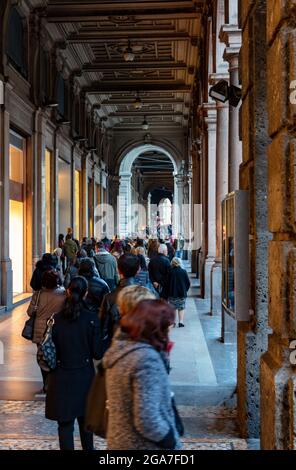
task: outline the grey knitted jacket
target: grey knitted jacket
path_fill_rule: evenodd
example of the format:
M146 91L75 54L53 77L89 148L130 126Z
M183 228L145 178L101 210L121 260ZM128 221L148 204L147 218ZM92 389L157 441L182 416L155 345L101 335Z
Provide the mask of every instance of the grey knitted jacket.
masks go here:
M129 340L119 329L113 339L112 345L105 354L103 360L103 365L106 369L107 396L109 404L109 416L107 437L108 449L113 450L161 450L157 443L163 440L171 428L176 438L176 449L181 447L178 434L175 425L174 413L171 404L171 392L166 368L160 354L150 345Z

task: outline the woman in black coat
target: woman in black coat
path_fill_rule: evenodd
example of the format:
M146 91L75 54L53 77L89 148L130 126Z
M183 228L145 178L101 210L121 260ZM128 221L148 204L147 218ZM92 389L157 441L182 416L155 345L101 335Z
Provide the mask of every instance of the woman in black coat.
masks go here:
M104 296L110 292L109 286L104 280L100 278L98 273L95 267L94 260L86 258L80 262L78 274L86 279L88 283L87 298L86 296L85 302L89 310L93 311L97 313L102 303Z
M175 309L178 314L179 321L178 326L180 327L184 327L184 320L186 301L188 293L190 286L190 281L186 270L182 268L181 262L181 258L173 258L171 263L172 269L170 274L169 287L168 289L169 297L168 301Z
M54 316L54 323L52 331L53 341L56 347L57 363L56 369L49 373L46 401L46 418L58 422L59 441L61 450L74 450L74 424L76 417L79 425L81 442L83 450L93 450L93 434L84 431L84 418L87 395L95 374L93 359L101 359L101 353L99 327L99 321L96 313L89 310L83 300L87 291L87 282L85 278L79 276L73 278L67 291L66 306L60 313Z

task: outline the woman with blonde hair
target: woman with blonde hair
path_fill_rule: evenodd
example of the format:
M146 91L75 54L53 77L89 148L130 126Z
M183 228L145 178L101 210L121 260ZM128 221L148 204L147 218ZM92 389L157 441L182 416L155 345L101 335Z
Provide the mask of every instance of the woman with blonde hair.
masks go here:
M174 257L171 262L172 269L170 275L168 290L169 297L168 299L169 303L173 306L178 314L178 320L179 318L178 327L184 327L184 320L186 301L188 293L190 286L190 281L186 270L182 268L182 262L180 258Z
M133 285L125 287L119 294L117 301L121 319L125 314L126 314L132 311L140 301L145 300L151 300L156 299L156 296L148 289L139 285Z

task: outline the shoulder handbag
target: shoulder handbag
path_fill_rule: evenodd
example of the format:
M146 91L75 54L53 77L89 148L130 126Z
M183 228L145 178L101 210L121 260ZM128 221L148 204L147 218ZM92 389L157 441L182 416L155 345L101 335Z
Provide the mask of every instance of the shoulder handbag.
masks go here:
M26 321L24 327L22 331L22 337L26 339L31 341L33 340L34 332L34 326L38 308L40 296L40 289L37 293L36 301L34 307L31 317Z
M52 329L55 322L54 317L54 313L47 322L47 327L43 338L41 342L38 346L37 353L37 362L41 369L48 372L56 368L56 350L55 345L52 338Z
M91 432L102 438L106 438L107 431L108 417L108 404L106 388L106 373L104 368L101 362L100 362L97 368L98 371L96 375L89 391L87 400L85 418L85 427L86 431Z
M171 392L171 403L174 416L174 418L176 429L180 437L184 436L185 428L184 430L184 425L178 411L175 399L175 395L174 392ZM170 370L170 366L168 358L169 357L164 354L160 354L161 357L168 374L169 374Z
M108 420L108 403L106 385L106 371L101 361L97 367L98 372L96 375L90 388L87 400L85 416L85 430L94 434L102 438L106 438L107 434ZM137 350L146 348L146 346L141 346L128 352L118 360Z

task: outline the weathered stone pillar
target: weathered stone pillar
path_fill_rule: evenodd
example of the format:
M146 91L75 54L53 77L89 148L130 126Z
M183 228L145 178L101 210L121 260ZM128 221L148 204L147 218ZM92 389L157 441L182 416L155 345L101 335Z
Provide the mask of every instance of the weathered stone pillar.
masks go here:
M296 400L296 380L295 357L289 348L292 341L296 339L295 307L296 297L295 281L296 253L296 228L295 205L296 192L295 179L296 144L296 103L292 91L296 78L295 58L296 54L296 35L295 24L296 18L295 1L284 0L280 2L267 2L267 73L269 134L272 140L268 149L268 186L269 228L273 235L273 239L269 244L269 326L273 329L269 339L267 353L262 357L260 381L261 385L261 447L265 450L295 449L296 422L295 418Z
M5 83L4 90L4 104L0 108L0 177L1 181L0 190L0 211L1 217L0 234L1 248L0 246L1 260L1 274L0 305L6 306L8 309L12 307L13 298L12 285L12 265L11 260L9 257L9 196L10 192L9 171L9 128L10 124L9 105L9 98L10 86Z
M238 26L238 9L237 11L238 1L229 1L228 9L229 13L228 23L222 26L220 32L220 40L226 44L226 47L222 58L229 63L229 85L239 87L239 56L241 45L241 31ZM228 159L229 174L228 183L228 191L229 193L240 189L239 180L239 171L242 160L242 144L240 140L239 129L240 104L237 108L229 104L229 136ZM232 343L237 341L237 325L235 320L222 309L222 325L221 338L224 343Z
M250 322L238 322L238 415L240 428L242 436L258 438L260 431L260 356L266 351L268 330L267 316L268 302L268 268L267 264L269 235L267 220L267 149L269 141L268 135L267 97L266 52L266 13L263 1L259 0L251 4L243 1L240 21L243 32L243 44L241 54L243 95L242 110L243 161L240 172L240 181L241 189L249 191L250 197L249 233L250 241L250 264L244 268L249 269L250 277L250 285L246 286L250 293Z
M217 118L217 111L215 103L206 103L203 108L207 111L207 116L205 117L205 121L207 128L207 187L208 188L207 195L207 255L205 263L205 298L210 299L211 297L211 273L216 257L216 140Z
M212 268L211 289L211 315L221 314L222 298L222 215L221 204L228 192L228 163L229 127L228 123L229 119L229 107L228 103L217 102L217 115L216 160L216 252L215 263ZM210 77L210 83L213 85L221 80L228 80L228 74L215 74Z
M242 161L242 145L239 134L239 126L240 104L236 107L230 105L229 108L229 193L239 189L239 168ZM241 30L239 29L237 24L227 24L222 27L220 35L222 41L227 45L223 57L225 61L229 62L229 83L234 86L239 87L239 55L241 47Z

